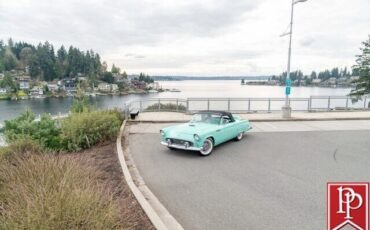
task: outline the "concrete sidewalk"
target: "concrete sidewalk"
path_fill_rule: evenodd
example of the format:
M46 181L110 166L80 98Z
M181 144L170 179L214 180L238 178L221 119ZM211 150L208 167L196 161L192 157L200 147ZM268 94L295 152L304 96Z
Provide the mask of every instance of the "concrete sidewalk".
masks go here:
M344 111L342 112L292 112L292 119L283 119L280 113L264 113L236 114L244 119L252 121L303 121L326 120L365 120L370 119L370 111ZM134 121L141 122L185 122L190 120L192 115L187 114L183 113L173 112L145 112L140 114Z

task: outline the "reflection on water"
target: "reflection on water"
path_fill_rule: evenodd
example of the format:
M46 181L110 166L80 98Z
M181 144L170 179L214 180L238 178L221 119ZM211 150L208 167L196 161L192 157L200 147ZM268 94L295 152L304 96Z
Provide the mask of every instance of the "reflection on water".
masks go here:
M167 92L156 94L117 96L98 96L90 99L93 105L99 108L123 108L124 104L129 101L148 98L182 98L184 99L194 97L237 97L241 98L250 97L284 97L285 88L281 86L262 86L240 85L240 81L205 81L176 81L158 82L164 89L170 89L175 88L181 90L181 92ZM59 113L68 113L73 98L55 98L35 99L14 101L0 100L0 124L5 120L13 118L29 107L35 114L50 113L55 115ZM291 97L327 96L346 96L350 91L350 89L335 88L299 87L293 87Z

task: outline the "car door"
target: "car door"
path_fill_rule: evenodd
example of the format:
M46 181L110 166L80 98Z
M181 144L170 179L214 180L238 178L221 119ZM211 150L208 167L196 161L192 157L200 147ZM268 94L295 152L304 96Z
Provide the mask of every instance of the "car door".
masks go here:
M221 122L220 127L221 137L222 141L223 142L227 141L237 136L237 130L235 126L235 122L230 122L230 121L228 122Z

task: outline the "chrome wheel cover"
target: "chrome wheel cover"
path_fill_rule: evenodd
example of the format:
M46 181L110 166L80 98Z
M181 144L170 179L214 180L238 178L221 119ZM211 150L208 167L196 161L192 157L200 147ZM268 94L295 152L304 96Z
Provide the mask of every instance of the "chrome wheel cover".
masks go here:
M201 151L199 152L203 155L209 155L213 149L213 143L210 139L206 139L203 144L203 147Z
M243 137L243 132L240 132L237 137L237 140L241 140Z

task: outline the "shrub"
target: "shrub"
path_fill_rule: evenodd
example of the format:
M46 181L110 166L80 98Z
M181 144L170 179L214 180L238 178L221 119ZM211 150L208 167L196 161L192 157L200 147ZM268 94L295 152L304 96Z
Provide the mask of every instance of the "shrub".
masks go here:
M21 138L14 141L7 146L5 147L1 147L0 150L0 161L4 159L11 159L15 157L21 157L21 158L29 156L32 154L40 154L44 151L42 146L36 141L29 138Z
M31 155L28 159L15 158L16 163L11 163L7 161L0 162L0 229L119 229L124 229L123 223L119 219L118 211L111 194L105 187L98 179L101 173L73 158L49 155Z
M122 120L119 112L114 110L108 111L97 111L77 113L73 113L67 118L62 121L61 126L61 137L63 145L68 151L76 151L87 148L97 143L106 141L114 139L116 136L120 127Z
M72 113L76 113L89 112L93 110L93 108L89 101L89 99L85 94L85 92L81 89L79 85L78 84L76 96L75 94L71 107L71 111Z
M79 113L73 113L66 119L59 121L53 120L50 116L46 114L41 117L40 121L35 121L35 116L31 111L27 110L26 112L22 113L19 117L9 121L5 121L4 133L8 143L11 143L21 139L31 139L37 141L42 146L46 148L58 151L62 150L73 151L78 151L82 149L88 148L97 143L111 140L116 137L118 131L122 121L122 119L119 112L115 110L101 111L93 111L89 112L83 111Z
M23 138L25 136L30 136L35 131L35 127L33 123L35 116L32 112L31 110L27 110L24 112L18 117L12 120L6 120L5 123L4 129L4 133L8 142L10 142L20 138Z
M187 107L181 104L166 103L167 104L160 103L160 110L167 111L180 111L185 112ZM155 103L155 104L149 106L144 109L144 111L158 111L159 109L159 103Z
M42 115L40 121L35 121L35 115L29 110L27 110L18 117L12 120L5 121L4 133L7 140L10 143L19 139L32 138L30 139L36 140L42 145L47 148L54 149L60 149L60 139L59 137L60 131L56 124L56 121L52 119L50 115L46 114Z

